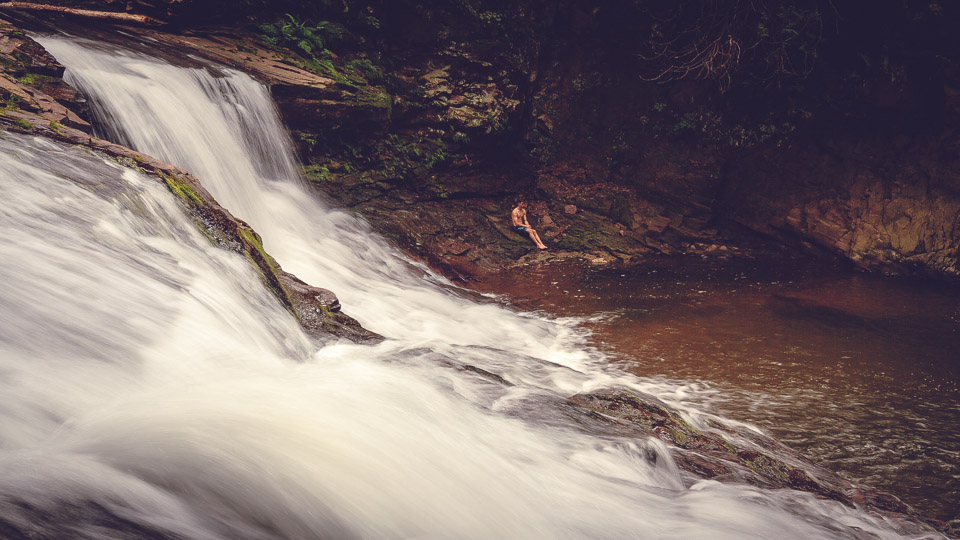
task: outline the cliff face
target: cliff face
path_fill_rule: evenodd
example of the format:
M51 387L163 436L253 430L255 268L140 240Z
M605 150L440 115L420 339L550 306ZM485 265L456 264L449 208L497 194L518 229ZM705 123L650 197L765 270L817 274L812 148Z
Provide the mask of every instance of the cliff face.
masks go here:
M648 44L637 34L649 24L642 9L598 7L584 0L556 6L530 0L499 11L472 11L456 3L431 6L350 2L331 12L346 33L321 53L271 46L257 29L182 33L154 32L153 37L174 51L184 49L245 70L269 85L305 165L304 174L318 189L365 216L404 247L453 276L477 276L529 258L578 257L600 263L629 260L658 253L746 253L742 226L790 247L844 258L863 268L888 273L958 276L958 229L957 97L960 85L955 58L924 41L921 50L895 51L876 37L882 34L907 49L914 34L894 31L880 14L869 21L875 32L844 30L818 49L824 58L810 77L741 86L689 79L651 81L637 60ZM217 2L196 0L191 2L125 3L125 10L161 18L181 27L225 18ZM549 254L534 253L532 243L509 230L509 212L518 194L531 201L531 221L552 248ZM946 9L923 5L913 11L934 32L953 16ZM55 4L107 10L120 9L114 2L92 1ZM889 6L875 11L895 16ZM857 16L844 11L838 20Z
M957 277L958 233L957 89L960 84L953 58L941 54L931 63L933 47L898 57L861 35L864 45L834 44L820 72L781 88L719 87L711 81L651 82L638 74L630 40L618 42L624 23L583 1L548 10L533 1L517 9L515 21L476 28L451 21L452 8L425 9L420 21L385 7L372 10L396 33L379 36L377 46L349 47L338 64L350 85L389 95L380 108L326 119L321 125L304 120L303 109L283 104L300 92L292 87L274 91L308 165L306 174L318 188L365 215L410 250L452 274L477 275L521 260L571 256L598 262L624 261L659 253L745 253L741 226L795 249L843 258L865 269L889 273ZM508 215L517 194L531 199L531 221L553 249L551 254L534 254L532 242L509 231ZM381 71L372 77L348 70L357 58L374 62ZM319 110L337 108L336 99L318 104ZM297 55L287 53L286 60L297 64Z
M902 141L898 144L882 141L864 142L848 140L799 146L788 151L758 151L731 162L724 205L732 218L752 228L793 243L807 243L848 259L863 268L887 273L959 276L957 257L960 247L960 168L953 152L938 142Z
M530 119L524 135L532 156L538 188L554 200L587 195L577 206L593 207L634 234L653 234L668 247L696 253L719 228L723 241L736 241L722 232L727 225L740 225L790 246L816 254L837 256L865 269L887 273L958 277L960 164L957 160L960 82L954 38L940 25L957 19L957 12L931 5L910 7L908 2L895 9L884 3L857 14L857 6L844 6L835 36L819 44L820 61L808 77L722 87L713 81L681 80L649 82L636 72L642 65L629 55L638 51L627 39L610 44L621 25L574 3L555 12L553 24L565 32L544 35L536 84L529 100ZM862 18L867 29L852 30L842 27ZM627 23L644 27L635 17Z

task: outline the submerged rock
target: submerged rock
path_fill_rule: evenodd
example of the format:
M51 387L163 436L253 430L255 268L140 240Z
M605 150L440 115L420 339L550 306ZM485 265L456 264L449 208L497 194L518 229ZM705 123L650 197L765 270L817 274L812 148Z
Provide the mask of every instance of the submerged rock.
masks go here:
M797 453L776 440L746 428L733 428L714 420L708 420L709 427L701 429L686 420L676 411L655 397L626 389L610 389L571 396L568 401L596 419L632 430L638 437L654 437L667 444L677 465L687 476L687 482L692 484L702 478L746 483L765 488L789 488L812 493L819 497L834 500L851 507L863 507L901 522L928 523L926 519L893 495L850 482L836 474L806 460ZM944 529L942 522L928 525Z

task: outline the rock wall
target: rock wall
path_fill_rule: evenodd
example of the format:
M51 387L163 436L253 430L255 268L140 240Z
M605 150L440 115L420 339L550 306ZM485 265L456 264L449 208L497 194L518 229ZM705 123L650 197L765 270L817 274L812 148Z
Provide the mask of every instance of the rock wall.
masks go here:
M603 262L626 261L659 253L745 253L743 229L731 234L728 225L740 225L788 246L847 259L866 270L951 277L958 276L957 186L960 168L955 162L960 104L960 71L941 55L937 66L884 64L860 71L836 60L813 85L830 95L720 92L708 83L687 80L661 85L644 80L631 70L636 54L610 41L611 23L588 1L550 7L530 2L519 20L458 22L452 7L419 6L422 12L366 3L363 12L381 19L385 28L358 34L322 61L263 43L255 29L174 34L141 29L173 54L185 50L246 71L269 85L305 165L304 175L320 190L361 213L408 250L453 276L474 277L523 260L568 256ZM142 13L186 24L220 4L204 1L143 3L90 0L53 4ZM52 109L60 124L82 127L82 106L61 108L71 90L50 84L39 94L57 97L42 103L27 84L15 84L27 68L21 65L2 83L32 110ZM509 230L509 212L518 194L531 201L531 221L552 248L549 254L534 253L532 243ZM12 45L3 45L0 53L14 59Z
M801 145L786 151L756 151L730 161L723 206L729 217L749 227L791 243L824 250L849 260L861 268L892 274L916 274L953 277L960 276L960 164L954 154L942 152L942 141L904 141L899 145L890 145L884 141L844 140L829 144Z

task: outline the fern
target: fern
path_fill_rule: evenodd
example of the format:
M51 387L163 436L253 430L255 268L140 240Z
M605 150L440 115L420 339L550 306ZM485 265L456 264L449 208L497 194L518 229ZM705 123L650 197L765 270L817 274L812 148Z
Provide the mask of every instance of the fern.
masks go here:
M266 23L259 26L263 40L272 45L288 48L309 59L315 59L319 57L330 56L325 47L327 43L341 39L344 31L341 25L326 21L313 25L306 21L302 21L290 14L285 14L283 18L273 23Z

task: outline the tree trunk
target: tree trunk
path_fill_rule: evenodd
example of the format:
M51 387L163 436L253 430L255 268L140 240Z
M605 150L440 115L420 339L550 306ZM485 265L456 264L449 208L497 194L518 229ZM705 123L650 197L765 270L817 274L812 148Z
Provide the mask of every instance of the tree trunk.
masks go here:
M165 24L164 22L147 16L122 12L117 12L99 11L25 2L12 1L8 2L0 3L0 8L36 11L51 11L79 17L140 24L151 26L159 26Z

